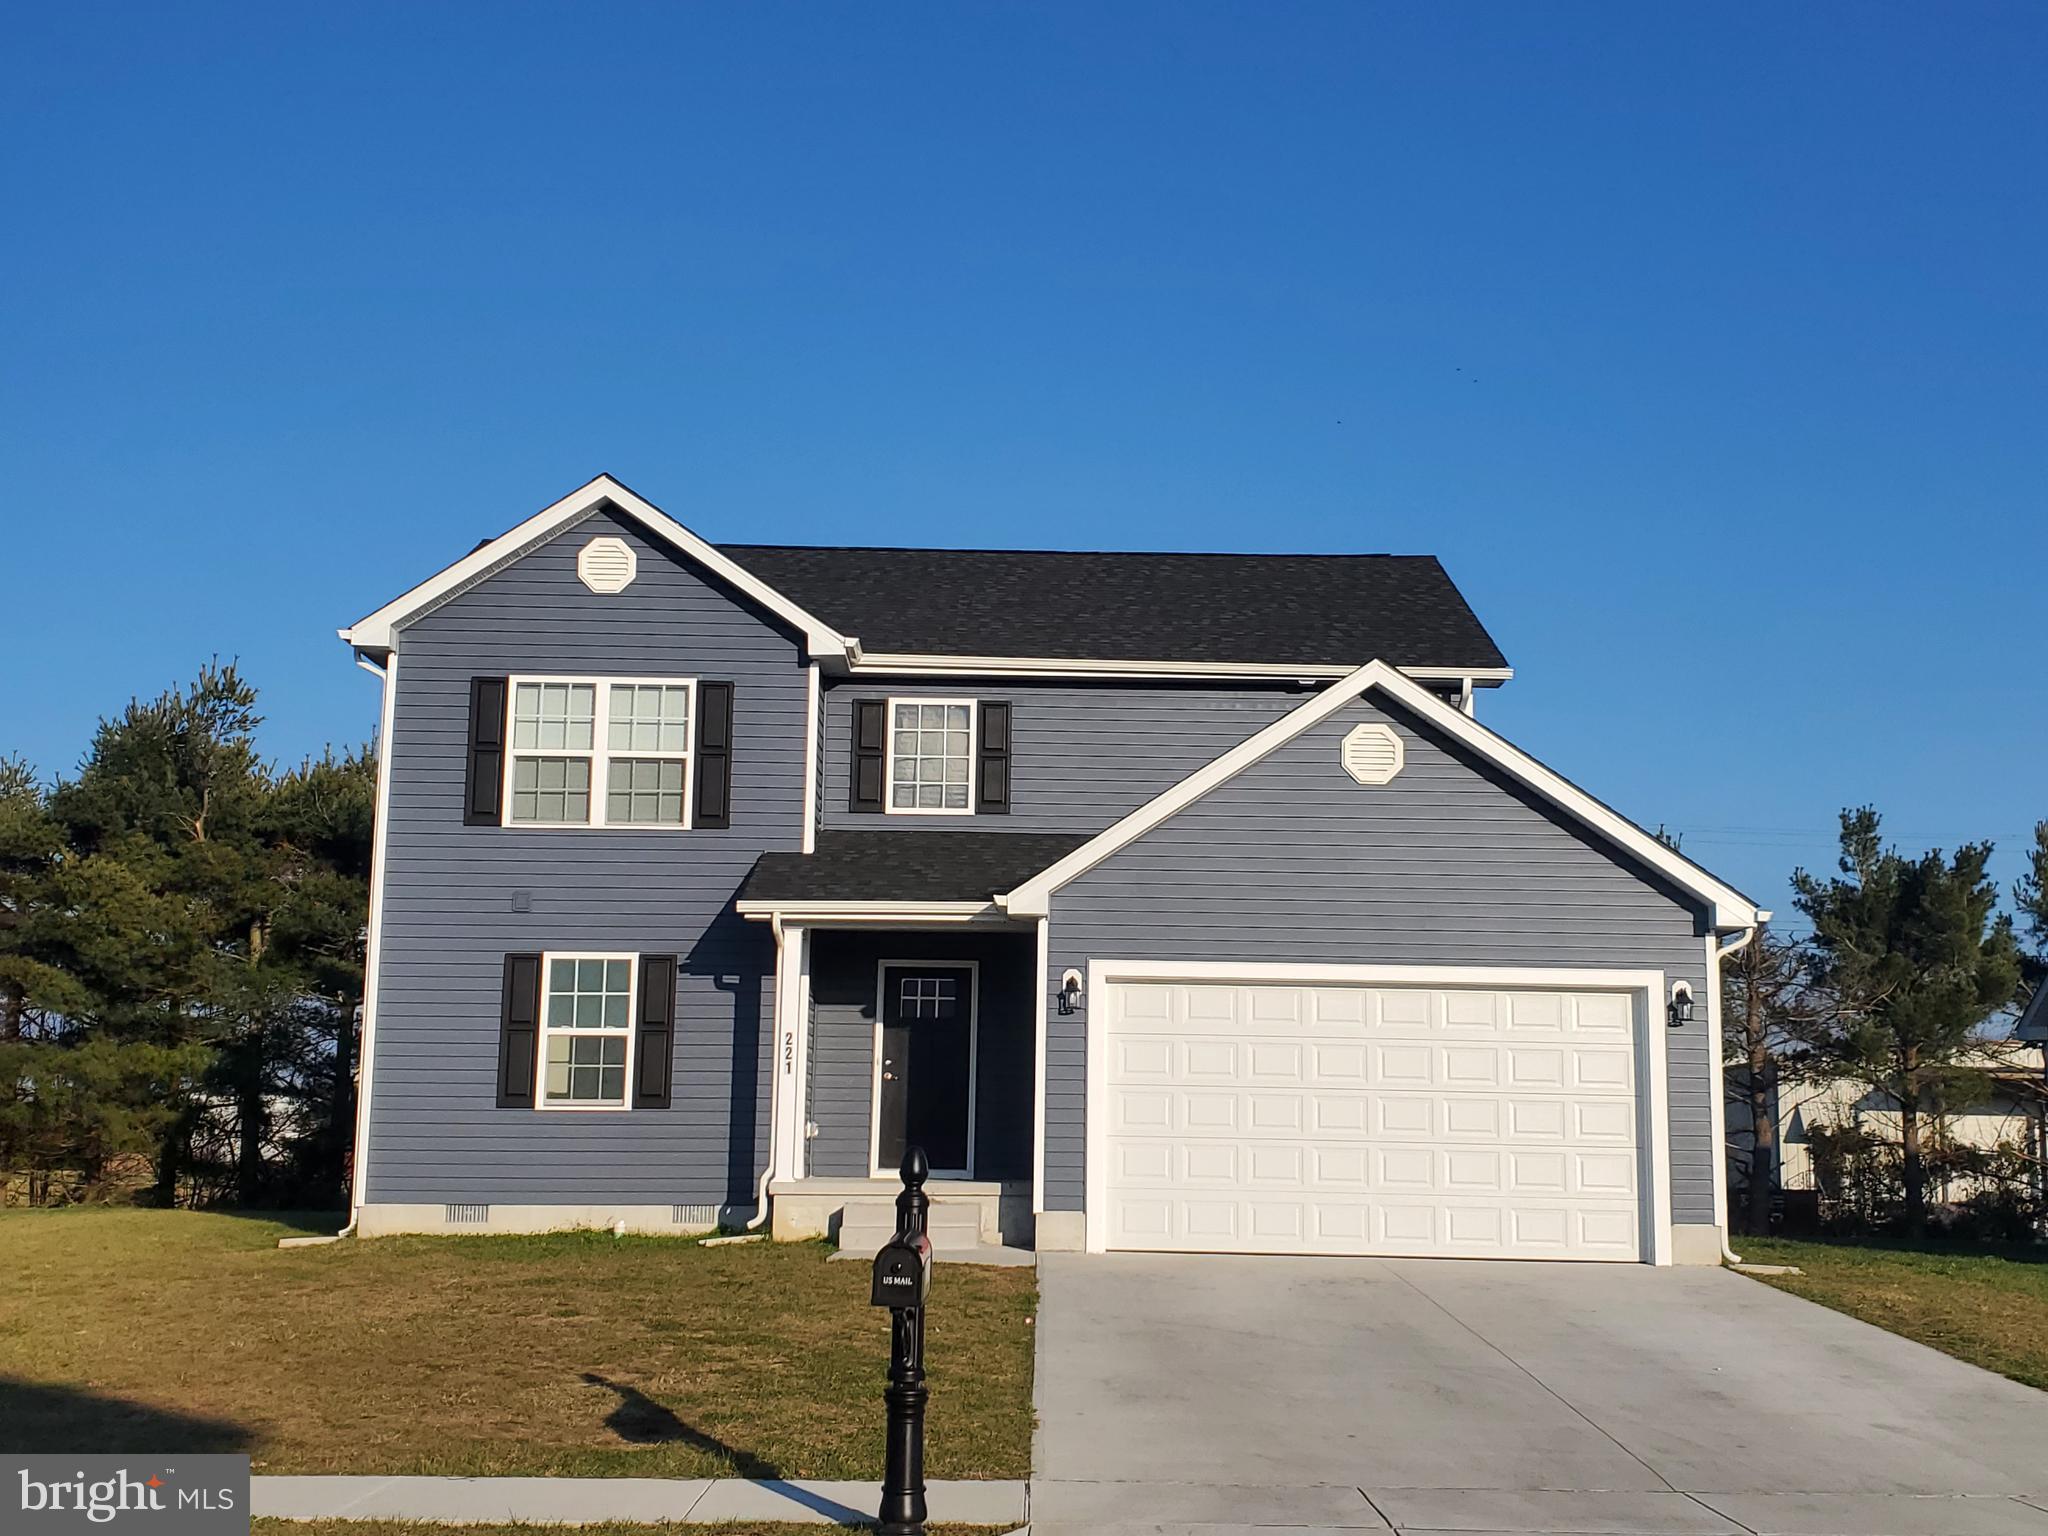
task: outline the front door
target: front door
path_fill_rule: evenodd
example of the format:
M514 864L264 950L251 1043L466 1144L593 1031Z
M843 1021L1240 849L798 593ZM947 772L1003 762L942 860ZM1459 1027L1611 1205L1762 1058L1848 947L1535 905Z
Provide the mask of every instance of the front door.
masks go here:
M909 1144L923 1147L933 1172L971 1176L976 968L970 965L929 965L885 963L880 970L881 1036L877 1106L876 1173L895 1173Z

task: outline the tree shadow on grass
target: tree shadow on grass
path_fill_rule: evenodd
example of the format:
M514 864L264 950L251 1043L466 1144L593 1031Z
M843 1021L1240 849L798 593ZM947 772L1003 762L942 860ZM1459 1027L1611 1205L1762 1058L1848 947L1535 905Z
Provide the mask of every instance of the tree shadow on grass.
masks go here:
M29 1382L0 1375L0 1452L15 1454L73 1453L92 1454L234 1453L248 1451L256 1436L244 1425L139 1403L70 1386Z
M347 1211L298 1211L224 1206L206 1209L209 1214L274 1223L307 1235L334 1235L347 1225Z
M773 1481L783 1476L779 1467L749 1452L732 1447L681 1420L672 1411L634 1387L593 1373L584 1373L583 1382L612 1392L619 1400L604 1422L621 1439L635 1445L684 1445L729 1464L735 1477Z

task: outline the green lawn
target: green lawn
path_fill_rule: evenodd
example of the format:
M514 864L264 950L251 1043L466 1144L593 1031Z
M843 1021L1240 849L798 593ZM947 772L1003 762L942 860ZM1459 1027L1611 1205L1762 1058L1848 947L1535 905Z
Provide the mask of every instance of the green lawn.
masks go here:
M582 1233L532 1237L393 1238L280 1251L276 1239L302 1229L282 1220L185 1212L85 1209L0 1212L0 1451L248 1451L259 1472L880 1478L888 1315L867 1305L867 1265L831 1262L821 1244L706 1247L684 1240ZM1033 1272L945 1266L935 1278L928 1329L930 1477L1024 1477L1030 1470Z
M1859 1244L1743 1238L1736 1244L1746 1262L1797 1265L1802 1275L1764 1277L1764 1282L1872 1323L2028 1385L2048 1390L2048 1247L1993 1252L1883 1243Z

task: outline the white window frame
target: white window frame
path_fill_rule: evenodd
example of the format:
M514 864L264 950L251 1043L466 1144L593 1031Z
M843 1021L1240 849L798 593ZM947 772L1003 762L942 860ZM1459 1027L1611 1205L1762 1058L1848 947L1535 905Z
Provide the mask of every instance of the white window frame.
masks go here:
M540 1112L613 1113L631 1111L634 1091L641 979L641 956L636 953L579 951L547 951L542 953L539 995L539 1015L536 1044L534 1108ZM574 1036L604 1035L610 1032L548 1027L551 965L557 961L585 961L626 961L628 965L627 1015L624 1089L620 1103L549 1103L546 1090L548 1040L551 1034Z
M604 829L665 833L691 830L694 808L694 783L698 752L699 694L697 678L620 676L613 677L525 674L507 678L504 764L501 789L501 826L531 830ZM550 749L520 751L512 745L518 690L522 685L580 684L594 688L593 743L589 753ZM610 691L614 687L681 687L687 690L687 746L682 754L625 750L614 754L608 745ZM592 771L590 820L584 821L522 821L513 818L513 788L515 764L519 757L580 757L589 756ZM682 818L678 823L608 822L608 766L613 758L678 760L684 764Z
M979 743L978 732L979 703L978 699L957 697L892 696L884 700L886 734L883 797L885 813L897 815L950 816L974 815L977 809L978 787L976 776ZM967 802L965 808L900 806L894 804L894 766L896 761L894 716L898 705L965 706L968 719L968 761Z

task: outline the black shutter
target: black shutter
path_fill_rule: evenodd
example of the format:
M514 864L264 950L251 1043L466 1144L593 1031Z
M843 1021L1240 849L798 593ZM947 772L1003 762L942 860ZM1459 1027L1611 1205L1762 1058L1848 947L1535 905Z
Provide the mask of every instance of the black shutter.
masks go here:
M886 702L882 700L858 700L853 703L851 797L850 809L855 812L880 812L884 810L884 793Z
M641 965L633 1105L637 1108L669 1108L671 1100L671 1066L677 971L677 962L674 956L642 956Z
M730 827L731 789L731 757L734 687L731 682L701 682L698 686L697 763L696 762L694 827L721 829Z
M1009 812L1011 795L1011 703L985 701L980 704L977 773L977 810L982 813L1004 814Z
M470 686L468 745L463 822L470 825L498 825L501 820L501 810L507 706L507 679L500 677L473 677Z
M504 959L497 1107L533 1108L535 1104L537 1050L542 958L539 954L512 954Z

